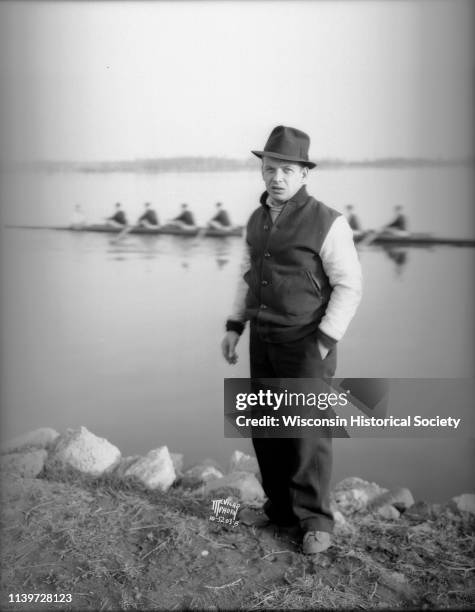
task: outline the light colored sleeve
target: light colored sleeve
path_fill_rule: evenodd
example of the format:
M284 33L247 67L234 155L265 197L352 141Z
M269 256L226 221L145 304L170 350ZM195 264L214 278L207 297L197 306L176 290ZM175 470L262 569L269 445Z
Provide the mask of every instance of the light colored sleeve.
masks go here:
M329 279L332 290L325 314L320 323L319 328L323 333L337 341L342 338L359 305L362 295L362 273L358 255L354 244L353 233L345 217L341 215L335 219L327 235L319 253L321 258L324 270Z
M246 240L244 247L240 267L238 283L237 283L232 307L230 315L228 316L228 320L237 321L242 323L246 322L245 312L246 308L245 304L248 288L247 284L243 277L246 272L251 268L249 247Z

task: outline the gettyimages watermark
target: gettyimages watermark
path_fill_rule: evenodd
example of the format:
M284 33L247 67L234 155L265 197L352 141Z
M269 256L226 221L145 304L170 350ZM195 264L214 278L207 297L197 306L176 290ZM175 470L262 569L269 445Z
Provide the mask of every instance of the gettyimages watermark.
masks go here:
M475 415L472 409L475 387L475 379L333 379L331 383L321 379L224 379L224 437L311 437L315 436L348 438L353 437L475 437Z
M233 501L230 497L225 499L218 499L212 500L212 510L213 514L209 516L209 520L215 522L229 525L235 528L240 522L236 519L240 504Z

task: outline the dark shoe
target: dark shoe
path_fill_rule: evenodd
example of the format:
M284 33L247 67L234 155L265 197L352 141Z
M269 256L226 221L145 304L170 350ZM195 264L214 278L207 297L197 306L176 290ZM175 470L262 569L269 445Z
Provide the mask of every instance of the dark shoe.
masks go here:
M302 543L302 549L304 554L317 554L323 552L328 549L331 545L331 537L329 533L320 531L307 531L304 535Z

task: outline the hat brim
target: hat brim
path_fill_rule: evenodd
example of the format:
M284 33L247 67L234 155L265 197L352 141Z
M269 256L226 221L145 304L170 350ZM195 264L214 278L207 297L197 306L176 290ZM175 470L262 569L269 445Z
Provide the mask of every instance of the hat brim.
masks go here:
M268 157L285 161L291 161L289 162L299 163L303 164L311 169L316 168L317 164L313 162L299 158L280 154L267 151L257 151L253 150L251 151L256 157L260 158L264 157Z

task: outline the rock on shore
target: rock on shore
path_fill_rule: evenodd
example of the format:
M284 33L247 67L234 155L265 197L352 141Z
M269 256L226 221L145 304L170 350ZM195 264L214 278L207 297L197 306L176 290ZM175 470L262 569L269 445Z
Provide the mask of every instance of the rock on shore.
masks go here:
M185 471L181 480L180 484L187 488L195 488L203 485L210 481L222 478L223 474L219 468L207 462L203 462L192 467Z
M150 490L158 489L162 491L168 490L175 480L176 474L174 467L173 462L167 447L164 446L159 448L151 450L146 456L141 458L134 462L124 473L124 478L136 478Z
M383 488L376 484L368 482L358 477L348 477L338 483L335 487L332 493L332 499L340 511L344 515L350 515L365 509L374 500L384 494L388 493L388 489Z
M265 495L261 485L253 473L242 471L237 472L233 472L221 478L209 481L205 487L204 492L208 493L222 489L233 489L237 491L241 501L253 504L262 504L265 498Z
M121 458L121 453L119 449L104 438L97 437L83 426L75 430L71 429L58 437L54 446L48 457L48 463L50 466L59 467L67 466L77 470L82 473L94 476L99 476L105 472L113 469L119 462Z
M249 472L255 474L259 474L260 471L257 460L255 457L248 455L236 449L232 454L230 460L230 472L238 471L242 471Z
M3 476L10 478L20 477L23 478L36 478L42 472L47 456L47 451L43 449L38 449L25 452L15 452L7 455L3 455L0 459L0 468Z
M5 454L15 452L25 451L27 449L44 449L51 447L60 434L52 428L44 427L32 431L12 439L0 445L0 454Z
M457 510L463 512L467 512L475 516L475 494L462 494L462 495L452 498L451 505Z

